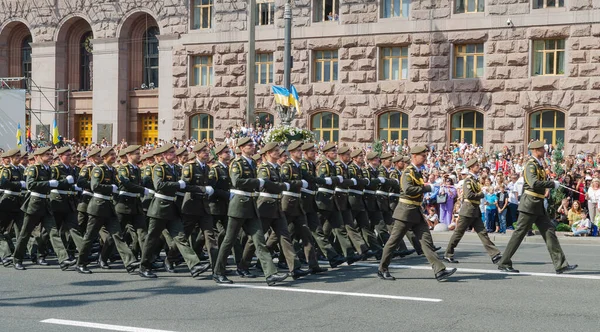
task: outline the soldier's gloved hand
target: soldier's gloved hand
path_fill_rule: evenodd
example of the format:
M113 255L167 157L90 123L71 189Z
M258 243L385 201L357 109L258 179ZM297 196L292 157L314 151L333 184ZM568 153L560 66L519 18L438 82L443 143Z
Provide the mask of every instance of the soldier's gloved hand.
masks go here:
M56 180L49 180L48 183L49 181L49 185L51 188L55 188L58 187L59 182Z
M331 177L328 177L324 178L326 185L332 185L332 179Z
M82 191L82 188L81 188L76 185L72 188L76 191Z
M339 175L336 177L338 178L340 183L343 182L344 178L343 180L343 176Z
M286 182L283 183L286 185L286 191L289 191L290 189L290 184Z
M308 182L305 180L301 180L302 182L302 188L304 188L304 189L308 188Z
M144 188L144 196L148 195L150 191L146 188Z
M231 192L229 195L229 200L232 200L234 196L233 192L232 194Z
M66 178L66 179L69 184L73 184L75 182L73 177L70 175L69 174Z
M382 177L378 177L378 178L383 185L386 181L386 178Z
M554 189L558 189L560 187L560 183L559 182L555 180L554 183Z
M259 178L258 181L259 179L259 189L262 189L264 186L265 182L264 180Z
M117 193L118 191L118 186L114 184L112 185L113 191L113 193Z
M357 180L354 178L350 179L353 181L354 186L358 185L357 184Z
M180 189L184 189L186 188L186 184L183 180L179 180L178 182L180 186Z
M214 194L214 190L212 186L205 186L205 190L207 195L210 196L212 196Z
M21 187L22 189L26 189L26 182L24 181L20 181Z

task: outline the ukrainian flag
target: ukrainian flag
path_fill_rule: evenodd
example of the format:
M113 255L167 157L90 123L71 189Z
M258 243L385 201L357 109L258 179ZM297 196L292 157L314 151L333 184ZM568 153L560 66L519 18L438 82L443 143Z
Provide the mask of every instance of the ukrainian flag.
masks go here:
M16 134L17 141L17 145L20 149L22 145L22 133L20 125L20 123L18 123L17 133Z
M56 120L55 118L53 124L52 136L53 144L57 144L60 142L59 139L59 133Z
M276 103L281 105L284 106L289 107L290 105L290 94L288 90L282 87L276 86L272 86L272 91L274 95Z
M299 115L301 114L299 101L299 97L296 88L292 85L291 84L290 91L289 102L291 106L295 107L298 114Z

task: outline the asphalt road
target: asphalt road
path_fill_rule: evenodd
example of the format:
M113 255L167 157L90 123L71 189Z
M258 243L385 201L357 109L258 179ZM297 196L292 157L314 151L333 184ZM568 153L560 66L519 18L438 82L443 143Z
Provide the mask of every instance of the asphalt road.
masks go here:
M460 270L446 283L437 282L424 257L413 256L394 260L392 274L397 277L397 281L381 281L376 277L377 263L371 260L352 266L342 266L319 276L310 276L297 281L288 280L275 288L267 288L263 278L249 280L233 277L235 287L218 286L206 275L194 280L182 266L177 274L159 273L159 279L146 280L134 275L128 275L121 269L106 271L95 269L93 275L81 275L73 271L63 272L56 265L49 267L29 266L28 271L0 268L0 331L102 331L86 327L61 324L108 324L117 326L98 326L108 330L148 332L152 329L163 331L345 331L493 331L497 330L520 331L599 331L598 309L600 301L600 245L562 244L570 264L579 264L579 270L567 275L556 276L544 243L524 243L514 257L514 267L530 274L511 275L499 273L473 237L460 244L456 257L461 263L455 266ZM43 322L50 319L61 320L58 324ZM506 245L499 243L500 250Z

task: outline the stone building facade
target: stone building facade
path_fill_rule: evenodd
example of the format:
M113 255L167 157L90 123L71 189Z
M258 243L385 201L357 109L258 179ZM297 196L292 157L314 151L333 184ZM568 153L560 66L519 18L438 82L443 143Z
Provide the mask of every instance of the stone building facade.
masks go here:
M539 137L553 144L564 139L567 152L599 151L600 135L600 22L600 0L293 0L293 22L292 81L300 96L302 114L296 119L296 125L317 131L321 137L349 144L363 144L378 139L408 139L409 143L431 143L441 147L456 139L482 143L486 149L497 149L506 144L521 152L529 139ZM52 7L44 0L4 0L0 2L0 77L20 77L24 68L14 50L22 48L24 35L31 34L31 78L40 89L31 89L31 109L64 109L66 97L69 110L57 116L76 138L84 121L89 121L90 140L97 141L106 135L114 142L124 139L137 143L157 138L207 137L222 138L226 128L243 123L247 102L248 0L96 0L60 0ZM267 82L255 84L255 112L274 114L274 101L269 87L283 84L283 11L285 0L258 1L260 25L256 27L256 52L265 56ZM46 100L42 95L43 87L80 87L83 51L69 51L80 47L82 35L91 32L93 64L89 72L91 88ZM55 114L41 111L39 121L48 125ZM156 45L148 43L149 28L157 28ZM152 76L159 82L153 90L147 83ZM38 115L30 120L35 132ZM158 46L149 58L149 46Z

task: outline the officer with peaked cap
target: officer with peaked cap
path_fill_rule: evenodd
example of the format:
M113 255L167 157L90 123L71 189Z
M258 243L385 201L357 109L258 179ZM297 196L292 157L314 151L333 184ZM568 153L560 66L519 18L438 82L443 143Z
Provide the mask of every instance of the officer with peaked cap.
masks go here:
M4 267L9 266L12 262L12 252L11 247L13 247L12 238L10 230L14 224L19 224L18 230L22 229L23 215L20 209L23 199L21 195L21 190L26 188L22 172L19 166L20 157L20 149L12 149L2 154L1 158L5 161L0 171L0 258Z
M370 229L378 230L377 231L380 237L388 231L384 231L385 225L381 209L379 208L378 203L377 191L380 184L386 181L386 179L379 176L378 169L380 162L380 155L375 152L369 152L366 156L366 164L362 169L362 177L368 180L368 182L363 188L364 191L363 198L365 205L365 213L367 216L367 223ZM377 258L380 259L382 253L381 246L377 247L375 244L371 244L371 248L377 250ZM368 238L372 238L376 235L371 231ZM364 158L364 154L362 154L355 158L359 159ZM370 243L374 242L370 239ZM383 244L385 241L381 240Z

